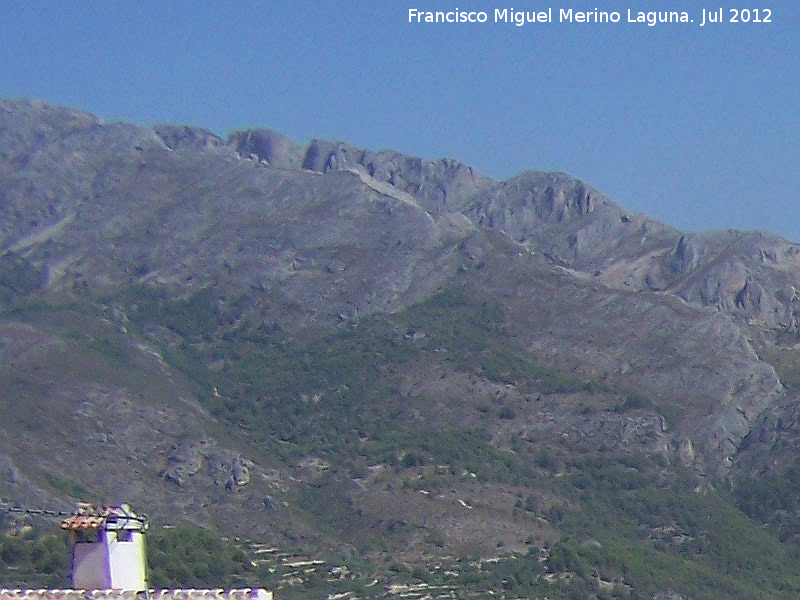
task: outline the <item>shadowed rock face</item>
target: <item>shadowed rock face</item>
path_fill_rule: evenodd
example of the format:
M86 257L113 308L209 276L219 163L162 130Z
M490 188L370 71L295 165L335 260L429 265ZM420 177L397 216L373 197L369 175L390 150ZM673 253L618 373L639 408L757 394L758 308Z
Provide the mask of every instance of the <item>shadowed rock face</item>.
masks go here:
M199 148L199 149L216 147L222 145L222 140L217 136L211 132L202 128L197 127L166 125L155 126L153 130L155 133L169 149L174 150L183 147ZM143 152L142 146L136 149Z
M228 136L227 145L234 147L239 154L244 157L250 157L254 156L275 168L296 169L300 168L303 160L303 148L289 140L280 134L266 129L235 132Z
M7 465L10 495L74 496L68 482L80 476L84 490L153 506L152 514L190 513L192 520L263 533L289 529L313 537L314 527L291 509L290 490L328 471L320 456L289 464L278 450L289 442L276 433L271 446L256 446L206 410L206 403L237 403L214 384L214 375L253 355L219 356L226 339L259 335L283 348L375 322L405 362L383 367L403 419L445 427L475 425L476 409L495 397L507 398L509 409L485 428L499 448L518 439L571 440L589 447L658 454L685 463L716 482L747 467L767 469L774 451L786 460L798 454L793 416L796 395L778 364L763 358L766 350L792 352L798 336L800 246L769 234L740 232L687 234L623 209L586 184L562 173L528 172L498 183L453 159L433 161L316 140L303 147L268 129L241 131L223 139L204 129L168 125L147 129L125 124L105 124L88 114L26 101L0 102L0 381L10 392L1 402L7 418L0 441L0 464ZM427 332L406 322L417 309L455 288L487 315L509 357L552 369L580 385L570 391L550 389L539 381L512 383L454 360L460 350L443 332ZM312 407L344 389L323 381L318 389L296 389L299 405ZM382 492L364 484L359 515L379 510ZM623 414L611 408L633 391L649 399ZM62 474L49 482L29 466L34 458ZM156 303L175 308L171 322L147 316ZM180 366L189 353L202 357L202 374ZM135 473L135 477L108 482L108 471ZM186 308L200 298L205 311L199 319ZM489 351L479 347L469 358L478 365ZM269 506L254 516L241 510L252 505ZM249 423L248 428L278 428L277 424Z

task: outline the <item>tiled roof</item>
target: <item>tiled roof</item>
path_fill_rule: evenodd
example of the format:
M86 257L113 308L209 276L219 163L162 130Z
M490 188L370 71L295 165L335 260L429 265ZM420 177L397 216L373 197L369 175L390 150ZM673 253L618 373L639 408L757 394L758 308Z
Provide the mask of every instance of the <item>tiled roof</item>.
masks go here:
M63 520L60 527L65 530L82 530L98 528L102 527L106 521L105 517L84 516L80 515L73 515Z
M105 527L107 523L117 525L111 528L138 529L147 529L146 518L137 516L126 504L116 506L106 505L96 506L86 503L79 503L74 513L62 520L61 528L65 530L77 531ZM131 527L134 522L138 526Z
M65 589L0 589L0 600L144 600L148 599L153 600L273 600L273 593L262 588L242 588L240 589L151 589L148 593L144 591L126 590L87 590Z

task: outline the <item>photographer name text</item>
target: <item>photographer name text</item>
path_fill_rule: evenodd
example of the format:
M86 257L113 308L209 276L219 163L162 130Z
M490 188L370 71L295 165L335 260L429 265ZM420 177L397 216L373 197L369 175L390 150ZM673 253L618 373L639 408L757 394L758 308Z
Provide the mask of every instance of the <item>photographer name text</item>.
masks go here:
M413 8L408 8L408 23L419 24L461 24L506 23L521 27L528 24L547 23L610 24L624 23L644 25L652 27L663 24L693 24L701 27L727 23L732 24L772 24L772 10L768 8L719 8L708 9L704 8L691 11L639 11L628 9L622 12L616 11L579 11L561 8L557 9L549 8L536 11L515 10L511 8L497 8L487 11L464 11L457 9L442 11L426 11Z

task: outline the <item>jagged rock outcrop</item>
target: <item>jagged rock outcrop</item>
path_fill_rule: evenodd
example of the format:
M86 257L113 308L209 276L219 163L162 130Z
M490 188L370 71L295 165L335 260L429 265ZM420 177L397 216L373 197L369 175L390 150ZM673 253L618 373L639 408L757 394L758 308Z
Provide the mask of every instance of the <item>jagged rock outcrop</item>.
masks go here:
M174 150L184 147L197 148L203 149L217 147L222 144L221 138L206 129L197 127L179 126L165 124L155 126L153 130L169 149Z
M294 169L300 168L303 162L303 148L279 133L266 129L258 129L234 132L227 138L227 145L232 146L242 157L249 157L253 156L275 168Z
M454 161L423 161L388 152L363 151L349 145L315 140L308 146L302 166L320 173L363 166L371 177L411 194L434 215L457 210L477 226L499 230L562 264L615 287L672 293L690 302L718 307L771 328L797 330L798 305L792 305L793 283L799 275L798 246L776 236L760 233L724 232L709 234L685 234L624 210L597 191L565 174L527 172L499 185Z
M369 176L411 195L428 211L435 217L444 213L463 211L478 193L487 191L498 184L468 166L451 159L432 161L408 157L392 151L375 152L358 149L346 144L315 140L308 145L302 168L323 172L363 167Z

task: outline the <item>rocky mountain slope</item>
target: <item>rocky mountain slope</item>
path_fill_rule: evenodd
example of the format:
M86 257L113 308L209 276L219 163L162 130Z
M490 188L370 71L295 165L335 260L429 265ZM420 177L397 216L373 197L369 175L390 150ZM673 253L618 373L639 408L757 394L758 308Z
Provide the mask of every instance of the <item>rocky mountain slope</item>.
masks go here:
M78 498L125 500L167 522L186 522L315 552L425 565L444 556L480 559L537 554L554 578L570 568L554 566L552 549L578 526L563 514L587 509L579 483L594 472L599 486L615 468L640 473L647 485L722 495L718 501L744 513L749 528L771 522L777 540L794 538L799 504L773 503L753 492L753 477L772 482L763 489L793 498L798 484L786 478L798 457L798 400L800 246L767 233L729 231L689 235L623 209L592 187L565 174L529 172L499 183L450 158L432 161L316 140L303 147L268 129L232 133L226 140L201 128L103 123L90 114L31 101L0 102L0 353L2 497L9 504L69 506ZM652 514L634 525L652 541L670 527L695 540L703 537L673 516L665 524ZM621 575L612 575L609 594L638 589ZM685 552L673 536L662 551Z

